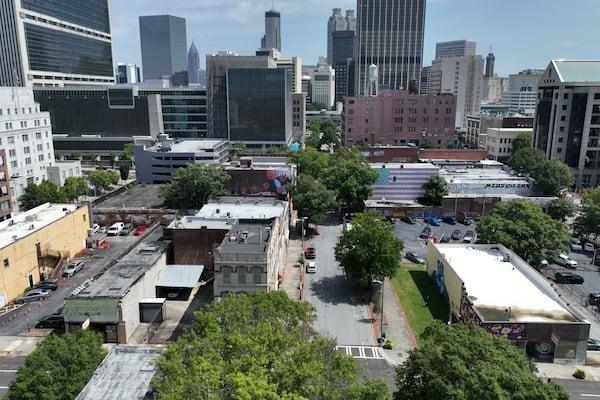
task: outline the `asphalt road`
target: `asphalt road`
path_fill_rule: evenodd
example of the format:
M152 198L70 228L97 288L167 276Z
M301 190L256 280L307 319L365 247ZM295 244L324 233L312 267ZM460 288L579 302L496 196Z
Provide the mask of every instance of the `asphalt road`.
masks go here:
M8 387L11 381L15 380L16 372L19 366L24 365L25 361L25 356L18 356L16 357L0 357L0 398L3 398L8 391Z
M579 380L557 379L556 381L571 395L570 400L581 400L600 399L600 382L587 381Z

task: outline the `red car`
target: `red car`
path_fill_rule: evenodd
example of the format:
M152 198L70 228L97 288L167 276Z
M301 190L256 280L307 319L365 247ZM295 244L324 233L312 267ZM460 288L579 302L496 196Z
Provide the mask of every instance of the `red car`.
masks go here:
M316 249L313 247L308 247L306 250L306 258L309 259L315 259L316 257Z
M147 228L148 227L144 225L140 225L142 226L139 226L135 229L134 234L135 235L137 236L143 234Z

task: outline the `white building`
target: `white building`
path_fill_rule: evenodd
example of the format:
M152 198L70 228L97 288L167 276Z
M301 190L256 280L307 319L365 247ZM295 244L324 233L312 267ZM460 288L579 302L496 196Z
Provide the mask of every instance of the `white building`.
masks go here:
M311 73L312 97L312 103L318 103L325 104L328 109L333 108L335 97L335 71L330 65L319 66L319 67Z
M538 83L543 74L544 69L527 69L515 74L510 74L508 80L508 91L502 93L502 103L509 106L509 111L529 115L533 115L535 111L537 100L537 95Z
M469 55L471 56L453 57L446 57L433 60L430 72L430 94L453 94L457 97L456 116L456 127L466 128L466 118L468 114L479 112L480 108L483 73L484 64L483 59L480 55Z
M11 192L14 210L18 209L17 200L23 193L28 184L33 183L38 184L47 178L47 168L54 164L54 149L52 139L52 132L49 113L40 111L39 103L34 102L33 90L26 88L0 87L0 148L4 148L6 152L6 160L11 183Z
M489 157L495 160L506 160L511 156L512 148L512 141L521 133L528 133L533 136L533 128L488 128L485 135L480 134L480 139L485 143L485 147L488 153Z
M82 177L82 173L81 162L78 160L66 160L64 161L56 161L55 165L48 166L47 171L47 179L55 184L60 187L64 185L66 179L70 177Z

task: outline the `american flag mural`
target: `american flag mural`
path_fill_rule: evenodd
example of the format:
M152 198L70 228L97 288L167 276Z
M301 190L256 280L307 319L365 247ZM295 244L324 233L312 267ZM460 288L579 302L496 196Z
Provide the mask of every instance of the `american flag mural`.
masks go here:
M433 175L438 175L439 168L431 164L371 164L372 168L378 172L379 176L373 187L373 194L369 200L391 200L396 201L400 200L411 201L415 201L426 192L422 187L425 182Z

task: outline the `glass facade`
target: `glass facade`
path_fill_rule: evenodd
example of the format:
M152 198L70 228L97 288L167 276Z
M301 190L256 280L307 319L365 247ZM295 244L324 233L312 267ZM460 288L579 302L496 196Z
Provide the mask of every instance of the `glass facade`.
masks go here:
M71 0L67 1L63 0L21 0L22 8L75 24L81 25L89 28L107 33L110 33L108 0Z
M159 15L157 16L140 16L139 20L140 38L143 74L144 80L153 79L160 79L166 76L170 78L174 74L184 72L184 84L187 85L187 56L186 19L169 15ZM174 83L175 86L181 83Z
M207 114L206 91L202 89L193 90L189 89L175 90L140 90L139 95L159 94L161 97L161 105L163 117L163 124L164 132L174 138L203 138L207 137Z
M30 68L35 71L45 71L69 74L109 76L113 75L111 43L97 40L35 25L25 24L25 31Z
M264 142L287 142L288 135L291 135L291 107L290 103L291 91L291 80L290 71L285 69L229 69L227 73L228 106L229 124L229 141Z

